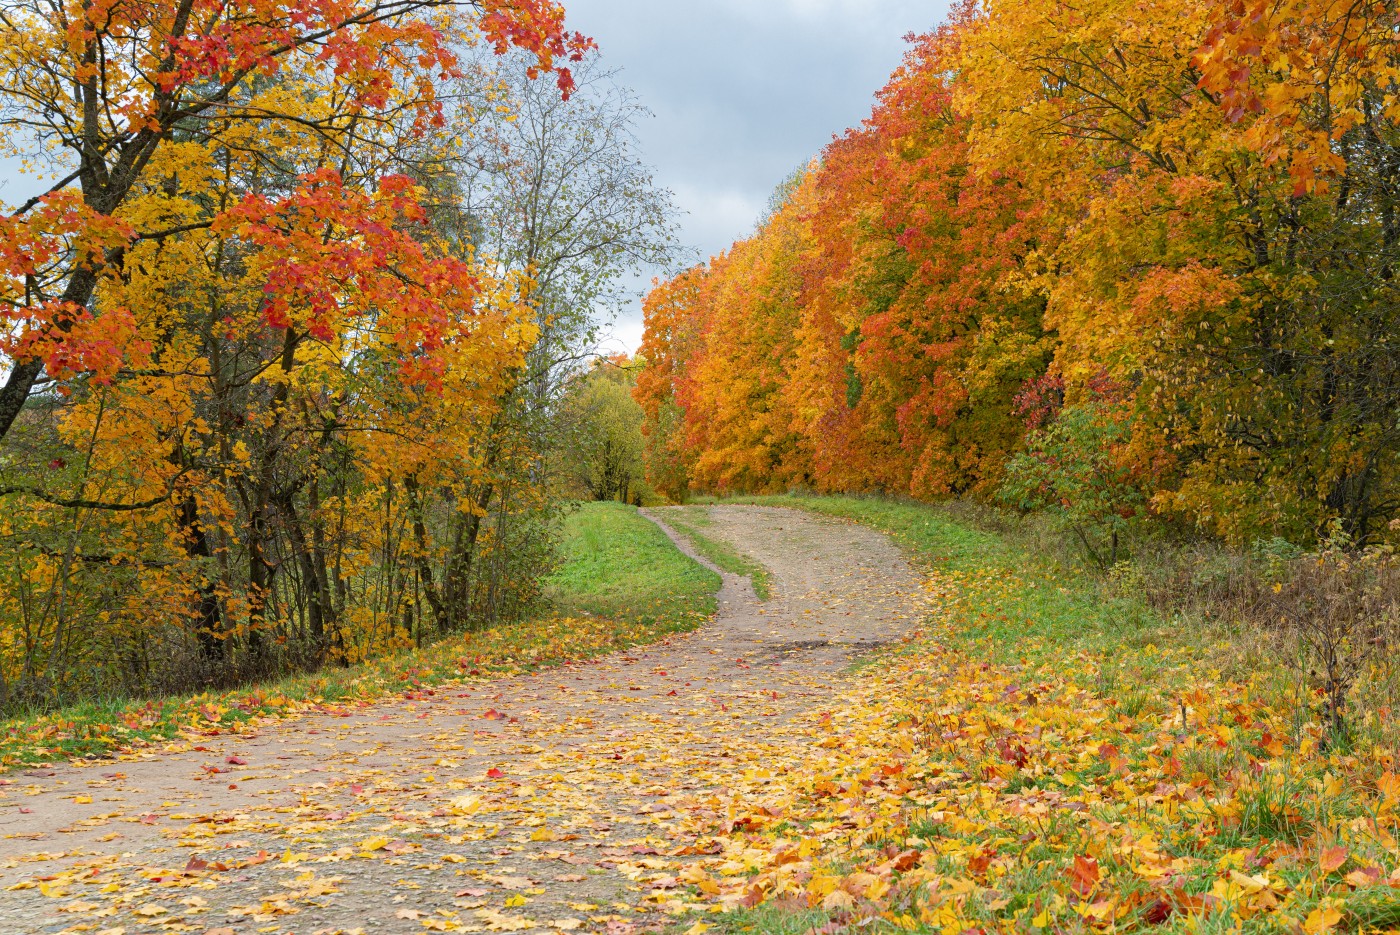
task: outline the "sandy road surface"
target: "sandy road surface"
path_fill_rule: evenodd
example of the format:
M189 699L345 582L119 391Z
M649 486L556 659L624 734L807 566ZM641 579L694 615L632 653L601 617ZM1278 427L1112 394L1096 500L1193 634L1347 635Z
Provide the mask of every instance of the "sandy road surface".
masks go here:
M761 791L764 774L805 753L823 705L854 655L904 635L920 618L920 581L888 540L869 529L788 510L730 506L712 508L710 533L753 555L773 573L773 599L758 603L746 579L725 575L717 619L695 633L623 655L512 679L471 682L332 716L305 717L81 767L65 765L10 774L0 786L0 933L103 932L289 933L471 931L605 931L622 935L686 908L685 888L675 875L723 822L721 794L739 784Z

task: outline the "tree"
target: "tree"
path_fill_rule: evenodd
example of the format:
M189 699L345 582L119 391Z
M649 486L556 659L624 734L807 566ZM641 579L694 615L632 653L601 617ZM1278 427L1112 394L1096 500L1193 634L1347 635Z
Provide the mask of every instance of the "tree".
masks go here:
M418 170L441 112L439 87L458 67L449 46L478 32L489 44L527 48L540 68L558 68L562 95L572 83L561 59L581 54L587 42L563 35L559 7L527 2L481 4L474 22L451 23L438 3L319 4L313 14L261 4L95 7L19 12L0 25L15 70L0 89L4 118L73 149L78 171L8 218L10 389L24 396L4 430L0 493L21 504L0 528L0 699L48 702L78 690L147 691L215 683L373 654L444 628L521 613L539 576L502 574L498 559L514 543L501 536L485 548L487 573L458 580L475 615L446 616L420 569L445 554L461 554L420 509L428 497L457 501L488 474L479 444L538 334L525 277L482 264L433 217ZM54 77L77 68L74 95ZM75 50L50 41L70 26Z
M441 0L334 0L312 6L250 0L227 3L51 3L26 0L8 5L0 22L0 125L15 157L44 153L59 180L0 219L5 324L0 352L12 362L0 396L0 438L6 436L45 370L59 382L82 373L109 380L124 366L142 367L151 348L137 321L142 311L97 298L102 287L123 277L132 251L194 229L213 229L233 201L192 219L136 207L143 189L197 187L209 154L246 147L246 128L293 125L312 130L324 147L343 147L367 126L404 125L415 135L439 119L435 78L457 67L436 14L455 5ZM562 8L546 0L481 0L479 26L499 51L515 45L532 53L536 68L558 68L562 88L572 83L561 60L581 56L588 41L563 32ZM308 111L297 86L326 88Z
M589 499L641 503L646 492L642 433L643 411L632 395L639 363L619 357L598 359L589 370L573 378L563 402L564 417L570 428L570 441L564 457L571 480Z

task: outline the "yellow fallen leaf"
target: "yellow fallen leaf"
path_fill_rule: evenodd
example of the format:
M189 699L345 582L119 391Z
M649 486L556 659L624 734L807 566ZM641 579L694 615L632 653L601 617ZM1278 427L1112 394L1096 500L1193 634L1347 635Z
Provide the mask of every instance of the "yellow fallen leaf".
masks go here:
M91 804L94 798L90 795L78 795L73 798L74 804Z
M572 931L579 928L584 924L582 920L570 918L556 919L549 922L550 927L563 931Z
M382 836L375 836L364 841L359 845L361 852L372 852L384 849L390 842L390 838Z
M1333 929L1341 921L1342 913L1333 906L1320 906L1312 911L1304 922L1303 929L1309 935L1320 935Z
M60 907L56 910L61 913L86 913L98 908L98 904L85 902L75 902Z
M151 903L135 908L132 913L145 917L152 917L167 913L169 910L165 907L155 903Z
M518 894L514 894L506 899L504 905L508 908L519 907L527 904L528 900L524 895Z

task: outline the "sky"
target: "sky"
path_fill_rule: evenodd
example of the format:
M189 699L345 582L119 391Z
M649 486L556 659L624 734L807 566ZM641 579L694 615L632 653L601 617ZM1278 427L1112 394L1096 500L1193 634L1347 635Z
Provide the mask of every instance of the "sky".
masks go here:
M570 25L597 40L604 64L621 69L620 78L656 116L639 127L643 158L655 168L658 184L672 191L681 210L681 240L702 260L751 234L774 189L836 136L868 115L875 95L901 61L907 33L929 31L945 17L948 3L937 0L579 0L564 0ZM603 341L603 350L635 352L643 334L639 303L622 313ZM647 271L637 279L639 290L654 275Z

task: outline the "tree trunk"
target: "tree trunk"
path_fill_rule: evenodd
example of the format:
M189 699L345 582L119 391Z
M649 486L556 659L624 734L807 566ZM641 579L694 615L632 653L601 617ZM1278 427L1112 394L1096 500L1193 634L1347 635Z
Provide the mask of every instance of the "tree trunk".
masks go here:
M199 599L196 621L196 634L202 656L206 661L223 664L227 655L220 602L211 568L202 567L199 587ZM199 561L202 566L210 565L213 555L204 527L199 518L198 503L193 495L186 494L179 503L177 517L183 548L188 556Z

